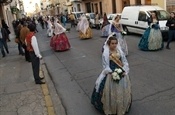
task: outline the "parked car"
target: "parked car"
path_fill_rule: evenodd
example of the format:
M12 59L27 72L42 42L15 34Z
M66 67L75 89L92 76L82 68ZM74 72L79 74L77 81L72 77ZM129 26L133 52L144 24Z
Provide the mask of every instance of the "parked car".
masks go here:
M91 28L95 27L95 13L86 13L86 16L89 21L90 25Z
M79 21L82 14L83 16L84 12L71 12L74 14L75 20L75 24L78 24Z
M124 31L126 31L128 33L132 33L143 34L146 29L147 27L148 29L148 23L147 21L150 16L150 15L152 11L156 11L157 12L159 21L160 29L162 33L164 39L168 39L167 38L168 27L166 27L166 23L169 17L169 13L160 7L155 5L146 5L144 6L128 6L123 9L120 22L123 26Z

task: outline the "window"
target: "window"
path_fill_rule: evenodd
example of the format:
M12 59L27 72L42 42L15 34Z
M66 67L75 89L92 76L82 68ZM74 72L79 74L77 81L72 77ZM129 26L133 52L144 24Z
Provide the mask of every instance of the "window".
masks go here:
M95 19L95 14L90 14L90 18L93 19Z
M109 15L108 18L108 20L112 20L114 17L114 15Z
M80 18L83 13L75 13L75 16L77 19Z
M77 7L78 11L82 11L81 10L80 4L77 4Z
M141 21L147 21L147 16L145 12L141 11L140 10L138 20Z
M157 14L159 20L168 20L170 15L169 14L169 13L163 10L156 10ZM152 11L150 11L149 13L150 15Z

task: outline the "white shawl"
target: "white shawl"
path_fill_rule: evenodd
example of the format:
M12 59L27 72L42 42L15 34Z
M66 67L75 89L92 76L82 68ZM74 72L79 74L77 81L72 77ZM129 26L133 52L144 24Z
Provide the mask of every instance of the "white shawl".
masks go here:
M80 22L79 21L77 29L83 33L84 35L89 27L89 23L86 17L84 16L82 16Z
M58 20L59 19L55 19L54 24L54 28L55 26L54 30L54 34L57 35L65 32L66 30L62 25L57 22Z
M110 24L108 32L108 35L112 34L114 32L111 32L112 25L115 25L116 24L115 19L118 15L116 16L114 16L111 23ZM123 29L122 25L119 20L120 27L122 31Z

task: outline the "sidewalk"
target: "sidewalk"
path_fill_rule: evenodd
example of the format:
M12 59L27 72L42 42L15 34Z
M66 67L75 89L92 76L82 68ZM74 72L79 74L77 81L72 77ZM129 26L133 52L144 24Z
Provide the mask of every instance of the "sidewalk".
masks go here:
M1 53L0 56L0 115L55 115L55 110L53 107L52 100L50 94L49 88L51 83L51 79L49 82L49 77L45 76L47 72L48 71L46 69L42 63L40 73L41 77L45 77L46 83L47 84L39 85L35 84L34 79L32 72L32 70L31 63L25 61L25 57L18 54L17 44L14 42L14 38L10 40L12 42L8 42L9 52L11 52L5 56L7 57L3 58L2 57ZM58 101L54 101L58 98L54 98L56 99L53 101L58 102Z

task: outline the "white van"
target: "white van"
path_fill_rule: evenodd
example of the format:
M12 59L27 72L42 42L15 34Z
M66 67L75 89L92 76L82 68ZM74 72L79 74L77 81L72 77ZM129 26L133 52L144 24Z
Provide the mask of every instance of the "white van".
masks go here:
M124 8L121 15L121 19L120 21L123 26L123 29L128 33L132 33L143 34L146 29L147 27L148 29L148 24L147 20L150 16L150 12L152 11L156 11L158 15L159 23L160 27L163 37L167 35L168 29L168 27L166 27L166 23L169 17L169 13L163 9L158 6L154 5L145 5L143 6L130 6L124 7Z

